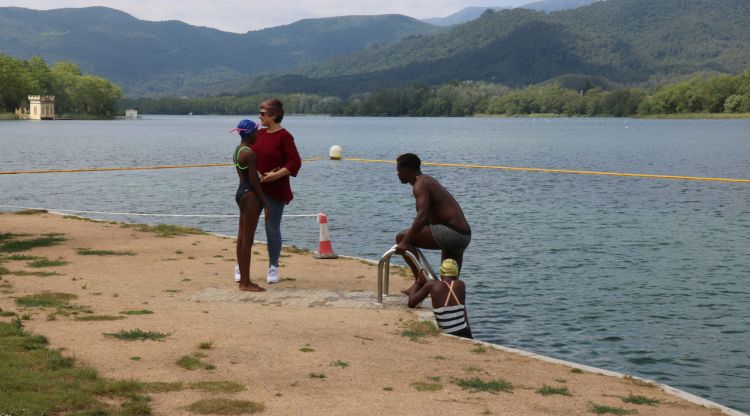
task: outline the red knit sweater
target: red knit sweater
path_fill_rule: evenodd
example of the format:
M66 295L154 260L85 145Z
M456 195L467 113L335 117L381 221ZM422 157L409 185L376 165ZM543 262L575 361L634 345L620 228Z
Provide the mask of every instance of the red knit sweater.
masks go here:
M295 144L293 136L285 129L282 129L273 133L268 133L266 128L258 131L257 139L255 144L251 146L257 157L257 169L261 174L285 167L289 170L290 175L284 177L274 181L260 184L266 194L287 204L293 199L293 196L290 184L290 176L296 176L301 166L301 159Z

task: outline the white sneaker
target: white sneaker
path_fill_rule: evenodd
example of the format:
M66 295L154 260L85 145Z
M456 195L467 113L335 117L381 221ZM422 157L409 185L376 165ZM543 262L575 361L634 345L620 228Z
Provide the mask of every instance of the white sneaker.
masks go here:
M239 265L237 264L235 265L234 278L235 282L239 282L241 279L240 271L239 269Z
M267 277L267 283L271 284L272 283L279 283L278 268L279 267L271 265L268 270Z

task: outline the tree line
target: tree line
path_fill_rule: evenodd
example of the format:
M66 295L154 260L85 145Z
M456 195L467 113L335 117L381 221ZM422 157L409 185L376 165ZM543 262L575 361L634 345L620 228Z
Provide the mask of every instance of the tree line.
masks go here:
M700 113L750 113L750 69L737 75L696 76L688 80L667 85L650 92L634 87L606 89L584 81L581 88L566 88L557 83L549 82L517 89L511 89L502 85L483 82L455 81L438 86L417 85L385 89L369 93L355 94L345 98L311 94L280 94L274 95L283 101L287 112L298 114L326 114L344 116L430 116L515 115L550 114L568 116L608 116L619 117ZM161 114L216 114L233 115L254 114L261 102L274 94L258 94L244 97L228 96L186 99L176 98L123 100L120 104L121 110L127 107L137 107L142 113Z
M18 60L0 53L0 113L9 113L27 103L27 95L55 95L55 105L57 114L70 115L87 115L107 117L114 116L117 102L122 98L122 90L116 85L104 78L83 73L78 65L68 62L59 62L49 67L41 57L33 57L28 60Z

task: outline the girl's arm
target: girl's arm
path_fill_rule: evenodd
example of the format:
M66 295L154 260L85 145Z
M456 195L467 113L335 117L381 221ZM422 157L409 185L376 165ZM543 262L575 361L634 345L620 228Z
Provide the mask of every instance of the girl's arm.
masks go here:
M244 164L247 166L249 177L253 190L260 200L262 205L266 221L270 220L270 209L261 186L256 167L256 156L254 151L250 150L244 154L246 159Z
M413 308L420 304L427 296L430 292L430 282L426 281L421 272L420 273L420 277L417 281L419 288L411 294L409 295L408 302L408 307Z

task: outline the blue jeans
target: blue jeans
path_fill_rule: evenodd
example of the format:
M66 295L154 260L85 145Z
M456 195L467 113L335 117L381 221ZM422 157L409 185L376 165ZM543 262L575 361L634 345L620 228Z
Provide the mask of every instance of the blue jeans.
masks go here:
M282 244L282 239L280 227L284 208L286 204L284 202L269 196L268 194L265 194L265 198L270 208L271 212L270 219L265 225L266 234L269 259L269 266L272 265L278 267Z

